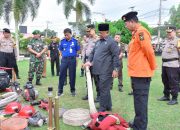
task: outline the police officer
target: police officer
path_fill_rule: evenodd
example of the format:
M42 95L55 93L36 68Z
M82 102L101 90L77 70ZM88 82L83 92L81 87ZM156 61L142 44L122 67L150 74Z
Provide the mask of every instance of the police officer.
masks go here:
M97 41L93 50L89 56L88 60L85 64L84 66L93 66L93 68L92 72L96 78L99 86L100 95L100 99L99 104L100 102L100 107L98 111L102 112L103 111L111 111L112 109L112 104L110 90L113 79L114 77L115 79L118 75L119 65L119 58L118 60L119 50L118 46L115 42L114 39L109 36L109 24L105 23L98 25L99 35L100 33L100 40Z
M169 26L167 30L166 29L167 35L167 39L165 39L164 44L163 50L162 53L162 80L164 87L164 92L163 90L164 96L159 99L159 101L169 101L167 104L170 105L178 104L177 97L178 97L179 83L179 71L178 73L179 67L179 56L178 52L180 48L180 46L178 46L178 39L176 36L176 27L174 26ZM172 95L172 99L170 100L170 94Z
M59 44L58 45L57 38L55 37L51 37L52 42L50 44L48 47L48 51L49 49L48 53L51 63L51 73L53 77L54 75L54 63L56 63L56 76L59 76L59 52L58 48Z
M133 129L134 130L147 130L148 118L148 97L151 78L153 74L156 67L155 56L151 43L151 36L149 32L138 22L137 12L132 11L122 16L122 19L125 23L126 28L132 32L132 38L130 42L129 50L128 55L128 74L131 78L133 91L134 100L134 104L135 114L134 121L130 122L129 124Z
M11 33L9 29L5 28L3 30L3 36L0 40L0 67L3 67L14 68L16 60L15 62L15 54L13 52L15 44L13 39L11 37ZM11 70L7 70L7 71L9 75L11 79L12 77L12 72Z
M123 62L122 61L123 55L125 48L124 47L124 43L120 42L121 40L121 35L122 34L118 33L116 35L115 33L114 39L117 43L119 47L120 50L119 55L120 64L120 68L118 72L118 88L120 92L123 92L123 88L122 90L123 86L123 75L122 71L123 67Z
M41 85L40 80L42 75L44 64L44 56L46 55L44 55L47 50L47 47L40 37L40 31L38 30L34 30L32 34L34 35L32 39L30 41L27 47L29 52L30 52L30 59L29 68L28 77L30 82L32 82L34 76L34 72L36 72L36 85Z
M71 93L72 96L74 96L76 95L75 90L76 92L75 88L76 72L76 61L77 51L81 50L77 40L76 39L72 37L72 33L71 29L67 28L65 29L64 30L64 34L65 38L61 40L59 46L59 50L61 51L62 55L61 63L60 68L59 84L58 89L58 95L61 96L63 95L63 88L67 73L67 68L69 72L70 83Z
M97 43L98 37L96 34L95 30L95 26L92 24L89 25L87 25L87 29L86 30L88 38L86 40L86 44L83 48L82 52L83 56L83 64L86 62L89 57L89 56L91 52L94 48L95 46L96 41ZM93 68L92 66L89 68L90 70L92 81L93 83L93 78L95 83L96 88L97 96L95 100L95 102L99 102L99 95L100 97L99 87L96 80L96 76L95 78L92 73L92 68ZM88 94L85 94L87 95L82 98L83 100L87 100L88 98ZM87 86L87 81L86 83L86 88Z

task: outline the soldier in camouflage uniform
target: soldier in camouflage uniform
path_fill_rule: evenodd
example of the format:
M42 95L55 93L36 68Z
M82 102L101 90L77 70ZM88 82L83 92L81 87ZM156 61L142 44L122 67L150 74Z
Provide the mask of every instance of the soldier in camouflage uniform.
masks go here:
M29 81L32 82L34 76L34 72L36 72L36 85L41 85L40 81L43 70L44 64L44 56L45 56L44 54L47 50L47 46L45 45L40 37L40 31L36 30L32 33L34 36L29 43L27 48L30 53L30 60L28 76L29 77Z

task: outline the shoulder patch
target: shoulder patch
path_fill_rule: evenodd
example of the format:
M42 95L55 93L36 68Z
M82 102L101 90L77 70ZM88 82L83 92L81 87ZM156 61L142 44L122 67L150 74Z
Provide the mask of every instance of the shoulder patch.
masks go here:
M139 36L140 41L143 41L144 39L144 34L145 33L141 32L140 31Z

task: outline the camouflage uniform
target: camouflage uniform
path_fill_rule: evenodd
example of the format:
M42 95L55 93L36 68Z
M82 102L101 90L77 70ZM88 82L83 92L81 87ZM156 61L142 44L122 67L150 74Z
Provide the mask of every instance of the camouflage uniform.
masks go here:
M44 64L44 60L45 54L42 54L41 57L37 58L36 59L36 55L31 53L30 54L30 59L29 70L28 74L29 80L32 80L34 76L34 72L36 72L36 79L40 79L43 71ZM30 48L39 53L45 48L47 48L47 47L41 39L32 39L28 45L28 48Z

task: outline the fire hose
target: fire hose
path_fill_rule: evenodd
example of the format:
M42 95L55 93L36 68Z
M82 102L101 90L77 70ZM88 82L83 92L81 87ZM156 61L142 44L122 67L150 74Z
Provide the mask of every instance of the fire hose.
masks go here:
M13 101L16 101L19 96L18 95L16 92L9 92L7 93L6 93L2 95L0 95L0 109L1 109L7 105L9 103Z
M63 122L66 124L74 126L81 126L85 123L89 122L91 119L89 114L92 114L97 112L94 102L93 94L92 83L90 72L89 68L87 66L86 68L86 74L87 80L88 92L88 96L89 108L90 110L80 108L67 110L63 115Z

